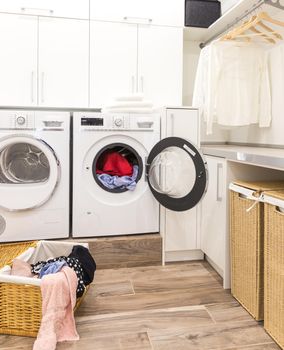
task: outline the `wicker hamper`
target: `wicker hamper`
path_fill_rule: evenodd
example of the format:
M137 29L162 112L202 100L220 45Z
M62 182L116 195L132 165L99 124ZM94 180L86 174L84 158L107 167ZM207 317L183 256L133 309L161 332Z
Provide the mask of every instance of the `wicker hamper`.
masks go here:
M284 191L266 192L264 198L265 202L265 223L264 264L265 268L264 279L264 326L266 330L284 350Z
M264 229L263 220L264 204L260 201L262 193L266 190L271 190L284 188L284 182L245 182L237 181L230 185L230 239L231 261L231 288L232 294L246 309L256 320L263 320L264 314L264 270L263 266L264 258L264 252L263 248L264 242Z
M6 275L0 273L0 334L4 334L36 337L39 329L42 315L41 310L42 310L41 299L40 280L31 278L24 278L28 282L23 284L22 277ZM37 248L41 245L41 249L46 243L48 255L50 258L50 248L54 243L57 251L59 246L63 245L62 255L71 250L75 243L62 242L56 241L41 241L37 242L29 242L0 244L0 269L9 268L14 258L18 257L22 254L24 254L29 250L36 252ZM84 296L77 300L75 309L79 306ZM28 280L34 280L38 285L29 284ZM79 244L86 246L86 244L76 243Z

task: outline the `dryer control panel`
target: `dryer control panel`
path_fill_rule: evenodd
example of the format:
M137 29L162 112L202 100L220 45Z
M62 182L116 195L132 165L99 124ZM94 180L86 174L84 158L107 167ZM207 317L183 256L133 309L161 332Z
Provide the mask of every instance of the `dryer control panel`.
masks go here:
M119 113L110 114L106 113L86 113L85 115L81 114L80 122L81 128L87 130L92 130L96 131L101 130L105 131L110 130L119 130L124 131L133 130L131 131L140 130L150 131L159 130L159 126L160 114L141 114Z

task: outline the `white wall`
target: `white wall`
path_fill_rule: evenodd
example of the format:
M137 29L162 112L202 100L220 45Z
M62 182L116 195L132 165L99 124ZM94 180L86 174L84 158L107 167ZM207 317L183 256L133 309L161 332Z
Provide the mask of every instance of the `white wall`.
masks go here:
M230 132L229 139L230 142L235 142L259 144L279 145L284 146L284 74L284 46L283 44L274 48L270 52L270 69L271 81L272 103L272 122L270 128L260 128L257 126L241 127Z
M198 62L200 51L199 42L189 41L184 41L184 50L183 55L184 53L183 76L183 105L187 106L191 106L192 102L194 83Z

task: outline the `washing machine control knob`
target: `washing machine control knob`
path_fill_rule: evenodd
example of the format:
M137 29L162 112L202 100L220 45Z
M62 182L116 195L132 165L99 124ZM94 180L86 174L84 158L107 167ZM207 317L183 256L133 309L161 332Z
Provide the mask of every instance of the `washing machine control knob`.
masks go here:
M115 126L120 127L123 125L123 119L121 118L116 118L114 121Z
M20 116L16 118L16 123L19 125L24 125L26 122L26 118L22 116Z

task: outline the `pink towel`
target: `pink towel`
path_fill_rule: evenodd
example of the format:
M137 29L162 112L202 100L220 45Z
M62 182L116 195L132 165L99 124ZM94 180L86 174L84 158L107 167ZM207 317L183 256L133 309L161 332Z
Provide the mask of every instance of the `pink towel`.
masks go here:
M41 288L42 300L42 320L38 335L33 347L33 350L55 350L57 342L78 340L79 338L76 328L73 310L76 303L76 290L78 281L75 271L69 267L63 267L61 271L57 273L47 275L42 278Z
M34 277L34 276L31 271L31 265L26 262L19 259L14 259L11 271L11 275L21 276L26 277Z

